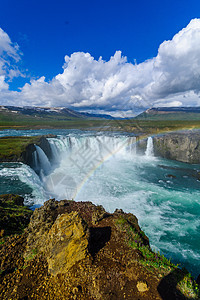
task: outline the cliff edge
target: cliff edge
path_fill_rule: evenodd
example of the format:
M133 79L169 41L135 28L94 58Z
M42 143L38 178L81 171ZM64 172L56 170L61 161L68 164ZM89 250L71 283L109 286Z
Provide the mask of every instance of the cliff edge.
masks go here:
M154 153L155 155L163 157L163 158L175 160L188 163L196 164L200 164L200 133L198 132L193 132L187 131L189 132L181 132L171 133L165 134L161 136L155 136L153 139L154 149Z
M136 217L132 214L117 210L112 214L107 213L102 206L95 206L91 202L59 201L53 199L44 203L42 207L36 209L32 215L28 226L23 234L9 237L0 245L0 263L1 267L0 278L0 291L1 299L55 299L109 300L114 299L148 300L155 299L199 299L199 288L191 276L186 270L182 270L175 266L163 256L151 250L148 238L140 228Z
M49 158L50 160L52 157L52 152L47 138L57 137L55 136L57 135L48 134L50 135L36 136L11 136L1 137L0 140L0 162L21 162L26 164L32 167L33 160L32 157L33 152L36 150L35 145L37 145L41 147L41 148Z

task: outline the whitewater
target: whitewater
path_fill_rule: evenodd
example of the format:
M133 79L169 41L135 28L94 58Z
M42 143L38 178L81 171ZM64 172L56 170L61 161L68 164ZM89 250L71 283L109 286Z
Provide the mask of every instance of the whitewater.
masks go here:
M154 156L152 137L148 138L146 149L142 152L138 152L136 137L127 134L111 133L113 134L75 130L39 130L25 131L5 130L0 132L0 136L55 134L58 138L49 138L49 142L52 152L52 158L47 157L43 150L38 145L33 155L33 168L21 163L0 163L0 193L14 193L22 195L25 199L26 204L34 208L41 205L49 198L64 199L72 199L76 201L90 201L98 205L103 205L107 211L112 212L117 208L121 208L126 212L132 212L138 219L141 227L149 238L151 246L154 250L160 251L174 262L186 267L196 277L200 272L200 181L194 175L194 171L200 171L200 165L191 165L163 159Z

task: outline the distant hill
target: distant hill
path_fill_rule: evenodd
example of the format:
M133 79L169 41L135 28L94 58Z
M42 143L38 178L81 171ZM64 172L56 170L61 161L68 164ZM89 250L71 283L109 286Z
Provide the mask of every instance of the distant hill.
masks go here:
M98 118L99 120L99 118L104 119L116 119L112 116L107 114L94 114L83 112L81 112L81 115L86 117L87 118L96 118L94 119Z
M155 108L151 108L138 115L135 119L146 120L194 120L200 120L200 107L159 107Z
M15 116L16 118L20 118L20 116L29 116L29 117L38 119L39 118L57 119L61 120L88 119L113 119L113 117L109 115L103 114L104 115L98 114L94 114L78 112L74 110L66 108L67 107L36 107L26 106L22 107L10 106L0 106L0 116Z

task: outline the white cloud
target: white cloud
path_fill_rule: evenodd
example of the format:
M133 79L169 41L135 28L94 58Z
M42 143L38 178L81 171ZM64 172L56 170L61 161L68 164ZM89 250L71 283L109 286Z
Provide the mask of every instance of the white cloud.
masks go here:
M1 75L0 78L0 91L7 90L9 86L8 85L5 81L5 76Z
M127 58L121 56L121 52L117 51L113 57L107 62L99 58L99 60L95 60L89 53L83 53L81 52L73 53L70 57L66 55L63 73L57 75L50 83L46 82L44 76L37 80L33 80L30 84L26 84L21 91L22 100L29 101L34 105L53 106L69 106L79 109L83 108L94 109L99 109L111 111L120 110L128 110L132 109L134 105L140 106L144 104L148 106L147 104L140 94L142 89L146 83L143 77L143 71L146 67L146 71L149 73L148 62L137 66L127 62ZM146 75L149 82L150 74ZM20 102L24 105L24 101Z
M161 44L159 48L157 56L154 63L154 75L155 73L154 81L152 84L152 90L156 97L165 97L170 94L174 94L187 92L192 90L199 93L200 89L200 19L193 19L186 28L182 29L179 33L175 35L171 41L166 41Z
M137 65L128 62L126 57L122 56L120 51L116 51L109 61L104 61L100 56L99 60L95 60L89 53L78 52L74 53L70 56L65 56L65 63L63 67L63 73L57 75L49 82L46 81L45 76L24 85L20 92L12 92L12 96L7 92L2 92L3 104L49 106L65 106L81 110L85 109L111 112L119 114L119 111L126 111L130 115L131 110L138 110L143 107L160 106L191 106L200 105L200 100L199 96L200 88L200 19L194 19L183 29L174 36L172 40L163 42L160 46L156 57ZM4 51L16 61L19 60L18 48L15 48L7 35L3 32L5 41L1 43L1 34L0 37L0 55L4 44ZM0 69L4 72L5 65L3 61L3 68L0 62Z
M1 56L6 53L8 56L12 57L15 61L19 61L20 59L19 50L19 46L17 44L13 44L10 39L7 33L0 28L0 54Z
M0 77L1 75L0 84L0 91L2 87L4 90L6 86L8 89L8 85L5 82L6 79L10 80L14 77L22 75L17 66L17 64L19 61L22 53L19 51L19 47L17 44L13 44L10 39L7 33L0 28ZM2 83L4 80L4 84Z

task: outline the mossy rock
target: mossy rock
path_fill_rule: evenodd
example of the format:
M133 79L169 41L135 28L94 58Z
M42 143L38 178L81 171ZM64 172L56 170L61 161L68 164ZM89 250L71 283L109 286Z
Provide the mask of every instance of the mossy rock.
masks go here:
M24 201L23 197L19 196L20 195L8 194L2 194L4 195L0 195L0 206L7 206L5 207L12 206L10 207L15 206L24 206Z
M25 227L29 224L30 218L33 212L28 207L24 206L24 200L22 196L10 194L6 194L4 195L0 195L0 237L17 233L22 233Z

